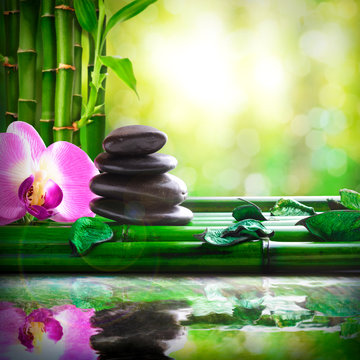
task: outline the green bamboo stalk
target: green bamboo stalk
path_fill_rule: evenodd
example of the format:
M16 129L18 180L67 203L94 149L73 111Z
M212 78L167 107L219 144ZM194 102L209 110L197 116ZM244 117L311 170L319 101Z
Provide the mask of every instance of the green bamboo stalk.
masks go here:
M105 114L105 94L106 80L104 80L102 84L102 88L100 88L97 95L96 106L100 106L98 113L92 116L90 120L93 122L87 124L86 128L87 146L87 153L93 161L97 155L103 151L102 142L105 136L106 115ZM89 55L88 78L91 82L91 75L94 68L94 62L95 46L93 38L89 35ZM101 55L106 55L106 42L104 41ZM107 69L105 66L101 66L100 73L105 74L107 73ZM103 26L104 30L106 26L106 18L104 18L104 22ZM96 1L96 9L98 6L98 1Z
M81 36L82 30L75 16L74 18L74 58L75 68L73 90L72 120L74 122L80 120L81 116L82 99L81 90L81 85L82 57L82 53ZM75 129L73 135L73 143L78 146L80 146L80 133L79 129Z
M42 31L43 53L42 85L42 97L40 127L40 133L46 145L49 146L53 141L54 112L55 108L55 94L56 72L57 63L56 59L56 44L55 21L55 0L43 0L41 10L41 25Z
M75 71L74 62L73 36L74 14L71 0L55 0L55 24L56 32L57 54L57 72L56 79L55 102L55 110L54 141L58 141L62 140L72 142L73 131L72 118L72 95L74 71Z
M298 201L304 204L304 205L314 207L315 211L325 211L329 210L327 199L332 199L340 202L340 196L298 196L288 197L284 196L252 197L245 196L243 197L189 197L182 205L188 208L194 212L231 212L233 209L241 204L240 198L254 203L260 207L264 211L269 211L280 198L290 198Z
M6 84L5 68L3 65L5 61L6 51L6 44L5 21L4 17L5 5L5 1L0 1L0 59L1 57L0 64L1 64L0 69L0 132L6 132L6 120L5 116L6 108L6 88L5 84Z
M41 18L41 3L39 7L39 12L37 25L36 40L36 50L37 54L36 61L36 73L35 78L36 76L35 90L36 108L35 123L35 127L39 134L40 130L41 121L40 123L42 108L42 80L43 58L43 43L42 39Z
M20 30L18 55L19 77L19 88L18 111L18 120L27 122L35 126L36 116L36 62L37 55L36 50L36 34L39 10L39 0L20 0Z
M4 63L5 67L6 87L7 91L6 102L6 111L5 115L6 121L6 127L13 121L18 119L18 103L19 91L18 68L18 58L17 53L19 45L19 31L20 17L19 0L7 0L5 4L6 8L4 13L5 17L6 47L6 52L7 62Z
M276 272L285 273L302 271L309 273L347 271L360 271L360 242L346 243L279 243L272 241L260 240L244 243L238 246L230 247L212 247L199 242L159 242L148 243L144 242L126 243L117 242L101 244L84 257L71 257L69 245L64 242L52 242L45 245L40 241L18 243L10 242L5 243L1 240L2 260L0 264L0 271L18 271L65 272L81 271L89 272L110 271L133 272L211 272L225 273L229 272L252 273L259 273Z

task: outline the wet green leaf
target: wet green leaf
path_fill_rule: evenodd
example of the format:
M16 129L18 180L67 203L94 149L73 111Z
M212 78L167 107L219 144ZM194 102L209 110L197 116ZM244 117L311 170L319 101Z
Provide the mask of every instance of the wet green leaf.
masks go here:
M242 199L241 200L246 202L247 204L246 205L242 205L237 207L233 210L232 215L237 221L240 221L246 219L253 219L262 221L266 219L262 213L261 209L256 205L252 203Z
M340 191L341 203L342 205L351 210L360 210L360 194L357 192L352 190L346 189L341 189Z
M72 226L69 239L70 245L75 256L81 256L85 255L95 246L101 243L106 242L111 240L113 236L113 232L110 226L98 219L90 217L82 217L77 220Z
M335 211L330 211L319 214L301 220L295 225L304 225L309 231L309 232L321 238L326 241L360 241L360 211L344 210L333 210Z
M246 241L259 239L263 237L270 237L274 235L274 231L267 229L261 222L251 219L243 220L237 223L232 225L225 229L206 229L204 233L198 235L194 235L195 238L202 240L212 245L221 246L231 246Z
M303 216L314 215L315 213L314 209L303 204L295 200L291 199L280 198L276 203L272 209L270 209L271 214L275 216Z

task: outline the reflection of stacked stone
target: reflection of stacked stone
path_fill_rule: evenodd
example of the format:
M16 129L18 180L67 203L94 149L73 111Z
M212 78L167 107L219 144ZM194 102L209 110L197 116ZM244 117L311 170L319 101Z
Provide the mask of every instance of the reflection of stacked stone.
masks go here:
M91 182L90 187L93 192L103 197L91 201L90 208L97 214L125 224L181 225L187 224L192 218L192 212L186 208L178 205L185 200L187 193L187 188L184 182L176 176L166 173L176 167L177 161L174 157L156 152L164 146L167 140L166 134L152 127L139 125L132 125L119 128L113 131L104 139L103 146L106 152L100 154L95 160L95 164L103 173L94 177Z

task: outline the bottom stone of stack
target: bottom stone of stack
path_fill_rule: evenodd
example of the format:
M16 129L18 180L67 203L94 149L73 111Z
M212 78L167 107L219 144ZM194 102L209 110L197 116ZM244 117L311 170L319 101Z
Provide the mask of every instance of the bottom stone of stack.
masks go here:
M97 198L90 202L90 207L93 212L99 215L116 221L122 224L132 224L155 225L186 225L193 219L193 213L188 209L179 205L170 207L163 208L159 207L145 208L141 203L137 202L124 203L119 200L104 198Z

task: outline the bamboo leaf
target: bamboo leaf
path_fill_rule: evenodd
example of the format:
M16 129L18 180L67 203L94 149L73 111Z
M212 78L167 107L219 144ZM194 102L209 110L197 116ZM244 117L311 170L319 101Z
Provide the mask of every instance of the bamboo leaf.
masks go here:
M117 56L99 56L103 64L108 67L111 68L124 83L138 95L136 88L136 79L133 70L132 64L130 60L126 58L122 58Z
M347 208L351 210L360 210L360 194L357 192L353 190L345 189L341 189L340 192L341 204Z
M306 206L295 200L291 199L287 199L281 198L276 203L272 209L270 209L271 215L278 216L305 216L314 215L315 213L314 209L311 207Z
M261 222L251 219L247 219L239 222L225 229L206 229L202 234L194 235L195 238L202 240L207 243L212 245L219 246L230 246L238 244L246 241L259 239L265 237L270 237L274 235L274 231L267 229Z
M330 211L319 214L303 219L296 223L296 225L304 225L312 234L317 236L326 241L360 241L360 212L351 210L333 210L335 211Z
M74 0L74 5L76 16L80 25L83 29L87 31L93 36L94 40L96 39L97 28L98 24L95 7L94 3L90 0Z
M232 215L237 221L240 221L246 219L252 219L264 221L266 219L262 213L261 209L256 205L248 201L241 199L241 200L246 202L247 204L246 205L242 205L237 207L233 210Z
M111 240L113 236L113 232L110 226L98 219L90 217L82 217L77 220L72 226L69 240L74 256L83 256L87 254L93 247L101 243L106 242Z
M135 16L144 10L150 5L156 1L157 0L135 0L122 8L111 17L108 22L103 35L103 40L104 40L110 30L117 24L125 21Z

